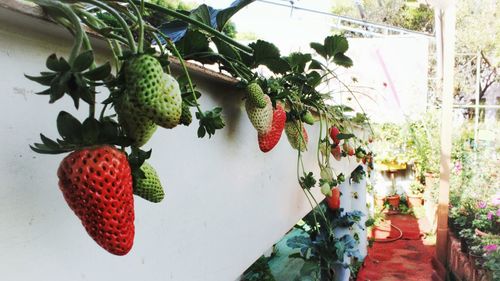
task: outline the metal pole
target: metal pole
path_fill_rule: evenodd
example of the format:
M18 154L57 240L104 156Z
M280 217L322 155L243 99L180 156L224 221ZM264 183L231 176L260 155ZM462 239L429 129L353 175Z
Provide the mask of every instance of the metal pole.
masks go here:
M441 19L441 35L436 40L441 40L442 48L442 68L443 72L442 93L441 149L441 157L440 178L438 208L437 235L436 252L438 260L445 266L447 261L448 225L448 215L449 193L451 162L452 134L453 93L454 89L455 41L455 26L456 20L455 1L450 1L442 8Z
M474 145L476 149L477 147L477 139L479 123L479 112L480 92L480 83L481 75L480 77L481 66L480 68L481 60L481 55L479 51L477 52L476 69L476 75L475 104L475 115L474 120L475 118L474 129Z

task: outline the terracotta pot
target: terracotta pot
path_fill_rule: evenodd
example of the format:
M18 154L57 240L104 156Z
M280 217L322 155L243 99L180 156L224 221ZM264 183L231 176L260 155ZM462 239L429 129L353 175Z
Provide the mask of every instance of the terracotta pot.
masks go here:
M398 209L400 201L400 195L394 195L386 197L387 202L388 200L389 205L391 205L394 209Z
M420 195L407 195L407 201L408 207L412 208L415 207L421 207L423 202L422 201L422 196Z

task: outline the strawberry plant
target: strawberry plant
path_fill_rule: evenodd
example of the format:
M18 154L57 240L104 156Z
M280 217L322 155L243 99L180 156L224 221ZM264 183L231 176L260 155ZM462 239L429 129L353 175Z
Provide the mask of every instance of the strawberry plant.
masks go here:
M245 109L250 123L255 129L260 150L267 153L278 144L284 131L291 146L297 154L297 180L313 209L319 204L310 191L317 186L327 196L332 209L339 210L340 196L337 185L346 180L344 175L335 173L330 164L332 157L338 161L349 155L366 162L370 154L365 141L354 137L353 129L369 125L365 114L353 114L353 108L330 103L335 92L324 92L320 86L333 80L345 86L332 69L334 67L349 67L354 63L345 54L348 49L348 40L341 35L327 36L322 43L314 42L310 44L315 53L298 52L283 56L274 44L261 40L244 45L221 33L230 17L253 1L249 0L235 1L230 8L219 10L202 5L192 11L180 12L140 0L103 1L99 0L31 0L43 8L50 19L70 30L74 37L73 49L67 58L51 54L46 61L47 71L42 71L39 76L25 75L29 79L48 88L36 94L49 97L49 103L53 103L67 96L71 98L76 110L81 110L81 100L88 106L88 117L82 122L66 111L60 112L57 119L58 138L52 139L40 133L41 141L30 146L36 152L46 154L69 153L60 166L58 174L60 188L69 206L81 221L88 234L102 247L113 254L124 255L132 248L134 233L134 209L133 194L155 203L162 201L165 196L158 172L146 160L152 157L152 152L141 150L160 129L173 129L180 124L189 126L195 118L198 122L197 137L210 137L225 126L221 107L203 111L198 100L203 96L192 82L185 60L219 65L220 69L238 80L238 86L245 91ZM112 55L111 61L99 65L95 63L92 45L84 30L84 26L102 37L107 43ZM345 237L334 237L330 220L326 219L326 211L322 208L315 212L314 219L322 219L323 228L311 227L318 237L326 241L349 244ZM321 172L318 179L312 172L305 170L302 155L315 150ZM183 72L176 77L169 69L173 56L178 60ZM312 125L319 127L319 136L316 141L309 138L308 127ZM256 69L264 66L272 73L267 76L258 75ZM335 249L337 259L346 252L346 247ZM357 170L350 177L355 180L364 174Z

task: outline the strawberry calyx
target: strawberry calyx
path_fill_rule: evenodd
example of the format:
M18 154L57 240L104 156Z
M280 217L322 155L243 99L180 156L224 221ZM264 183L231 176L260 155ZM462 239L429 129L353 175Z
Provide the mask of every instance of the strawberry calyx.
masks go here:
M118 122L109 117L104 117L99 120L89 117L82 123L68 112L61 111L57 118L57 128L61 138L54 141L40 133L41 143L35 143L29 147L37 153L46 154L55 154L64 153L80 149L84 147L107 144L125 147L131 145L132 140L125 136Z

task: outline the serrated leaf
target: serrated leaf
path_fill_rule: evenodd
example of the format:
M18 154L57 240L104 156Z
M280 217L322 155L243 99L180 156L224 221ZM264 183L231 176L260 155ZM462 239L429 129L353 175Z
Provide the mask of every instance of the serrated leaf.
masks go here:
M346 38L340 35L335 35L333 36L329 36L325 38L324 43L324 47L327 57L333 57L338 54L345 53L348 49L348 42Z
M100 131L100 124L96 119L92 118L88 118L83 122L82 127L82 134L83 142L87 144L95 144L98 139Z
M249 45L254 51L252 67L254 68L260 65L264 65L268 67L273 72L282 74L290 70L290 66L286 60L280 57L280 53L278 48L274 44L261 40L259 40Z
M319 55L325 58L326 58L326 54L325 47L321 44L316 42L312 42L311 44L310 42L310 47L316 51Z
M63 139L69 142L74 144L82 142L82 125L77 119L67 112L61 111L57 118L57 128L59 133Z
M111 73L112 68L110 63L106 61L106 63L94 69L88 71L83 74L84 77L90 80L94 81L103 80L108 77Z
M314 88L318 86L321 82L322 78L321 75L317 72L315 71L313 71L307 74L307 82L310 86Z
M333 59L333 62L338 65L343 66L347 68L352 66L353 64L353 63L352 59L351 59L342 53L338 53L340 54L336 54Z
M94 58L92 50L88 50L79 54L75 59L72 66L72 70L75 72L81 72L87 69L91 66L94 61Z
M311 61L312 58L310 54L305 54L297 52L291 54L286 58L293 71L300 73L304 72L306 64L310 61Z
M50 86L53 80L56 76L56 74L54 73L49 74L51 75L34 76L24 75L27 79L34 81L42 85L46 86Z

